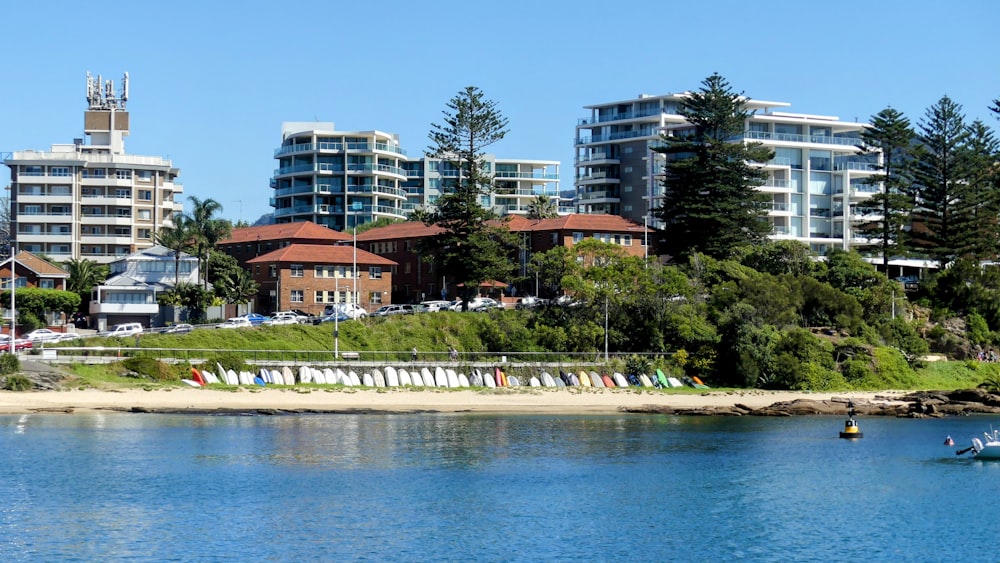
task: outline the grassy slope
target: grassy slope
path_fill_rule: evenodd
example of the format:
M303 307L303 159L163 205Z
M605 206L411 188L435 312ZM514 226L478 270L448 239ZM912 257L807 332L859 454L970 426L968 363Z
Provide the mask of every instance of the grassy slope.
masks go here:
M443 360L449 347L454 347L462 352L487 352L479 334L488 319L486 315L451 312L376 318L340 323L340 351L398 351L408 358L408 351L415 346L425 360L431 352ZM150 348L229 350L290 350L333 351L333 323L319 325L293 325L230 330L212 329L198 329L186 335L145 334L140 339L141 347ZM1000 378L1000 364L978 364L974 362L932 362L917 372L913 389L951 389L975 387L988 378ZM113 384L117 382L134 384L135 380L115 377L112 370L104 370L98 366L79 366L75 371L83 376L82 369L89 375L85 379L95 378ZM96 346L134 348L134 338L113 339L94 338L67 344L73 346ZM620 371L625 367L619 360L611 368Z

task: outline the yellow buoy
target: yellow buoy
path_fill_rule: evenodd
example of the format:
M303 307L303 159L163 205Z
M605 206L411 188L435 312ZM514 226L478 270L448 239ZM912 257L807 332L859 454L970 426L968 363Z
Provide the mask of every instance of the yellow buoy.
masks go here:
M863 434L860 430L856 421L854 418L854 407L853 400L849 400L848 407L848 413L849 417L845 423L844 431L840 432L839 437L845 439L858 439L863 438Z

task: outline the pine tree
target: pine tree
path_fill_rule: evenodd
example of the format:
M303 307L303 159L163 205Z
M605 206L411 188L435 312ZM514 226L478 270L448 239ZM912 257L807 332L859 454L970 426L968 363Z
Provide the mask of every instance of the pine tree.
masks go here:
M904 253L904 227L910 225L913 202L908 171L911 159L910 149L915 135L908 119L900 112L890 107L871 117L871 127L862 131L861 137L867 152L880 154L882 159L880 167L881 173L873 176L867 181L871 185L882 184L882 189L868 200L857 205L857 209L879 214L882 218L859 227L860 232L869 233L878 238L877 247L882 254L884 267L887 272L890 255Z
M663 249L677 261L699 252L717 258L725 258L739 245L761 243L772 229L765 217L765 207L768 197L757 190L767 177L759 165L773 157L773 152L760 144L741 142L750 112L744 109L745 96L733 91L727 81L717 73L703 80L701 91L692 93L682 101L678 112L694 129L689 133L663 137L666 146L653 149L667 156L662 204L654 212L663 222Z
M914 244L925 251L942 266L967 250L969 231L972 227L967 202L966 177L968 169L966 145L969 135L960 106L945 95L927 111L919 126L919 148L914 164L913 176L916 207L914 211Z
M979 119L969 126L969 136L967 149L969 161L968 175L966 179L966 186L973 229L968 247L970 256L978 261L996 259L1000 240L1000 179L996 164L1000 149L1000 142L989 128Z
M519 244L519 237L503 225L496 225L498 218L492 210L484 207L481 202L493 192L493 176L486 166L484 149L506 136L508 122L492 100L488 100L477 87L468 86L448 102L443 124L432 124L428 155L443 159L460 172L458 178L436 202L436 208L426 219L444 229L443 233L427 240L418 251L439 263L440 271L462 287L463 302L467 304L483 282L491 280L508 281L516 270L512 257Z

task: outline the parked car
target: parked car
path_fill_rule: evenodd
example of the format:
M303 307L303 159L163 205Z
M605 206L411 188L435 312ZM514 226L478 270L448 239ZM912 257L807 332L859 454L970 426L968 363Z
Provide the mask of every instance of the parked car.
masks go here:
M14 344L15 352L34 348L33 347L33 341L23 338L15 338ZM9 351L10 343L9 337L0 341L0 352L4 352Z
M339 304L328 304L325 306L323 316L331 316L335 311L339 311L346 315L351 319L357 319L366 317L368 314L364 308L354 303L343 303Z
M248 328L253 326L249 320L245 317L235 317L228 319L224 322L218 325L217 324L217 328L223 329Z
M143 332L143 326L139 323L134 322L130 323L122 323L114 325L110 330L100 334L101 336L114 337L126 337L138 335Z
M408 314L412 313L412 306L408 309L404 307L404 305L393 304L391 305L384 305L371 314L374 316L386 316L400 314Z
M431 300L427 301L424 301L420 304L423 305L427 308L428 312L437 312L444 311L448 310L452 303L451 301L441 300Z
M515 309L527 309L534 308L540 306L544 304L544 300L538 298L533 296L526 296L517 300L515 304Z
M185 323L179 323L167 327L161 332L167 334L184 334L188 333L192 331L194 327L192 325Z
M307 321L307 317L303 317L291 311L286 311L282 312L278 312L271 316L271 318L261 324L274 326L279 325L285 325L298 324L302 322Z
M324 323L331 322L344 322L352 319L346 314L342 312L338 313L316 317L312 318L312 324L317 325Z
M477 297L469 302L468 311L483 312L491 309L504 308L503 304L491 298L485 297Z
M414 304L410 305L403 305L404 309L410 314L425 313L429 312L429 308L423 304Z
M256 313L251 313L242 316L249 320L252 326L258 326L269 319L270 317Z
M42 328L30 332L23 337L31 342L56 341L62 337L63 333L54 331L46 328Z

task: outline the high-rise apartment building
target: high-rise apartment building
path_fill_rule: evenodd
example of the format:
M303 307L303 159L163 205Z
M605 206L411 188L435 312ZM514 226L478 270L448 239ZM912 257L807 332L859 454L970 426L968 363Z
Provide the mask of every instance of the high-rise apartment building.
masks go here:
M781 110L791 104L748 99L744 107L753 113L747 120L743 135L733 142L759 142L775 151L775 158L764 165L769 178L759 189L772 197L768 218L774 228L773 237L799 240L821 253L832 248L846 248L869 244L869 240L856 234L855 227L866 218L855 210L855 205L881 189L866 183L878 170L879 155L865 154L858 147L864 124L839 121L837 117L791 113ZM663 183L663 156L651 150L662 142L660 134L670 135L689 126L677 112L681 101L687 93L656 96L643 95L631 100L587 106L590 116L578 120L576 127L575 182L577 211L581 213L606 213L620 215L655 227L657 222L650 212L657 207L666 187Z
M162 226L171 224L175 213L182 211L182 203L176 198L184 189L176 180L179 172L169 161L160 157L125 154L124 138L130 133L129 114L125 107L128 96L128 74L123 77L120 91L116 91L112 80L95 79L87 73L87 109L84 115L84 138L75 139L73 144L53 144L50 151L24 150L5 155L3 161L11 170L10 196L13 238L19 250L45 255L58 261L81 257L105 264L152 246L155 233Z
M276 223L310 221L341 231L382 218L403 219L414 209L432 207L450 182L458 178L460 172L446 160L426 157L409 157L401 147L397 135L378 131L345 132L336 130L333 122L289 122L282 125L282 143L273 156L279 163L270 182L275 194L270 200ZM559 161L499 159L490 154L485 156L487 171L495 176L495 193L483 197L482 205L504 214L525 214L535 196L545 195L559 205Z

